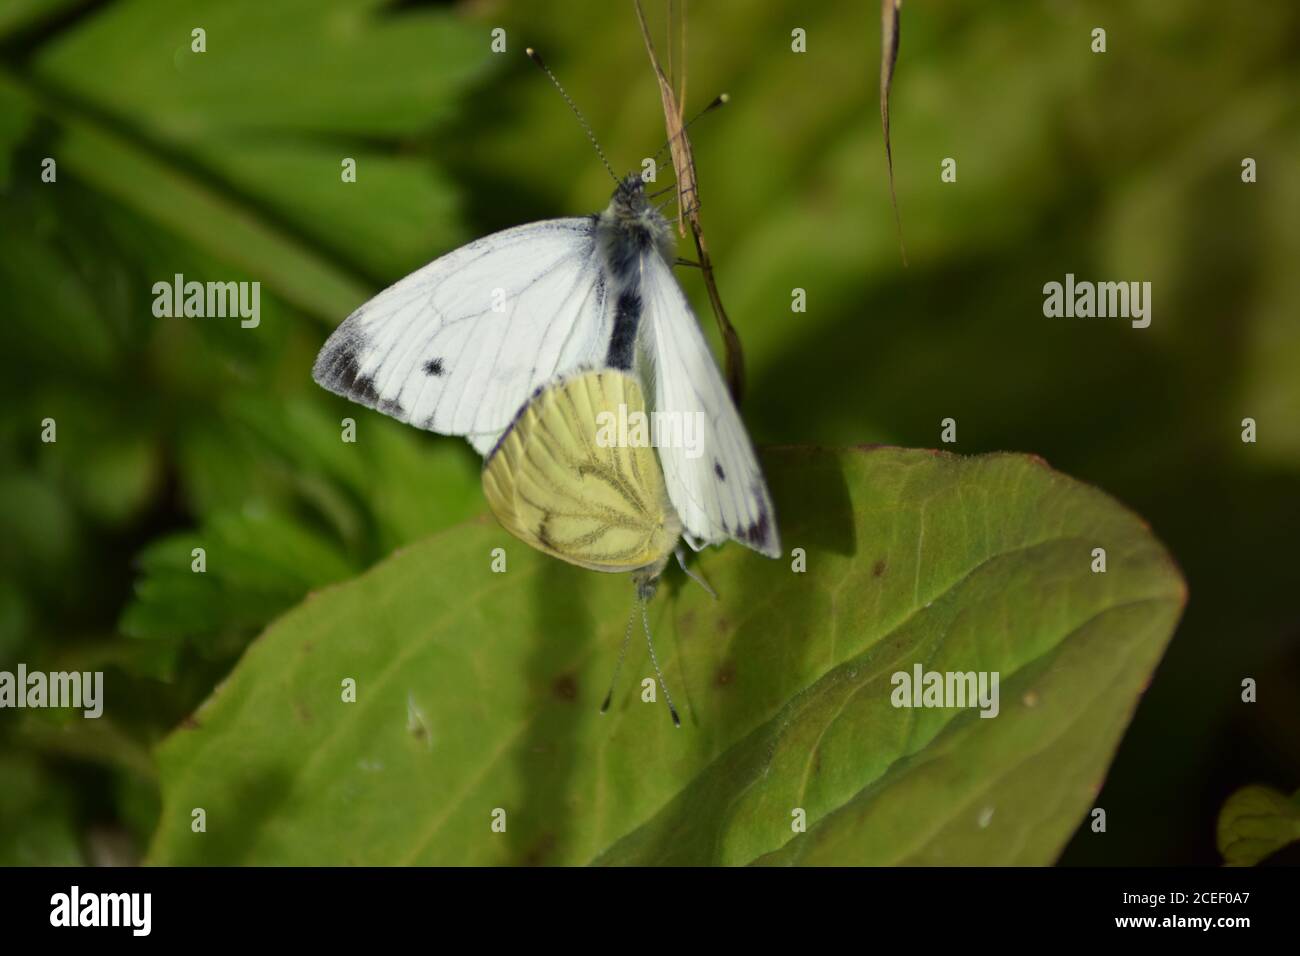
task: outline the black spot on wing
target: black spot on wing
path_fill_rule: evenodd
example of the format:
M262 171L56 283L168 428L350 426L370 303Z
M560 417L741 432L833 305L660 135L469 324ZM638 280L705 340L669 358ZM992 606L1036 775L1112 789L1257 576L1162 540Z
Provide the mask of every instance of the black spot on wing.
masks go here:
M715 474L720 481L725 481L726 479L725 473L720 463L715 459L714 466L714 470Z
M441 358L434 358L427 361L423 366L423 370L428 376L438 377L444 375L444 366Z
M637 288L624 288L617 296L614 321L606 362L607 366L628 371L632 368L636 338L643 308L643 304Z

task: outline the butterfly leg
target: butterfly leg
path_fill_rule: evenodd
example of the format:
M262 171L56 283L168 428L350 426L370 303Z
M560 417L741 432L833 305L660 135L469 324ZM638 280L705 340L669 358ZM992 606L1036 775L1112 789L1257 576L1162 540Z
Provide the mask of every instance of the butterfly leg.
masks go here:
M714 600L718 600L718 595L701 575L691 571L687 566L682 548L679 547L675 549L675 555L679 565L685 574L703 588Z

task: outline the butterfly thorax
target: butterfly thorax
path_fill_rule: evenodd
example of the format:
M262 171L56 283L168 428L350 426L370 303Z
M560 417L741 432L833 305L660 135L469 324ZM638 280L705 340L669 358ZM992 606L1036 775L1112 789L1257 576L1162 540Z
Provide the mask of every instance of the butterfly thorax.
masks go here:
M635 281L634 269L643 254L654 248L670 264L673 260L673 243L671 229L667 221L647 199L644 183L638 174L629 174L618 184L606 209L596 217L596 235L609 273L620 283L627 280Z

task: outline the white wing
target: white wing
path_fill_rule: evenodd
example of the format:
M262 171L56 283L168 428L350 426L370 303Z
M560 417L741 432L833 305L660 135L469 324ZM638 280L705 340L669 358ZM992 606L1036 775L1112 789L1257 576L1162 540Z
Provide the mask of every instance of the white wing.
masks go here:
M461 247L404 278L357 309L330 336L316 360L312 377L326 389L425 430L466 437L482 455L490 449L535 389L557 375L604 360L613 325L604 272L594 238L594 221L589 217L543 221L502 231Z
M748 435L681 287L662 258L653 250L641 255L641 288L645 307L640 325L642 351L651 363L655 412L670 412L676 422L700 412L705 431L696 456L683 442L661 443L658 450L670 499L683 523L686 540L696 549L732 538L770 557L780 557L781 549L771 500Z

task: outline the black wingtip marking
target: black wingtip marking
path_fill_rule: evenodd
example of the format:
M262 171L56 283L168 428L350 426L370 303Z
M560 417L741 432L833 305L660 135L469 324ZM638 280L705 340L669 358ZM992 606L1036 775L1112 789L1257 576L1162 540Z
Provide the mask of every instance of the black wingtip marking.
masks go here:
M372 377L360 375L360 365L357 352L348 343L341 346L335 364L335 376L334 385L336 390L358 401L374 405L379 400Z
M760 507L758 518L746 528L740 530L741 539L755 545L763 545L767 540L770 528L770 520L766 508Z
M404 408L397 400L381 398L372 375L362 375L360 357L366 350L366 339L350 326L344 325L328 340L318 357L313 369L313 379L329 391L394 417L405 418Z
M313 368L313 378L318 384L335 393L374 406L379 401L372 378L361 374L360 356L366 348L365 339L346 323L327 341Z
M357 351L351 339L344 339L331 348L328 344L318 360L314 372L314 378L322 385L340 394L347 394L351 392L360 373L360 368Z
M722 481L726 480L725 473L720 463L715 459L714 466L714 471L718 479Z
M353 398L372 407L380 405L380 397L374 386L374 379L368 375L360 378L355 378L350 391Z
M351 342L340 343L331 363L332 371L331 380L323 383L336 392L351 398L359 402L373 406L378 402L379 397L372 377L361 375L358 354L354 349Z
M444 366L441 358L434 358L427 361L423 366L423 370L428 376L438 377L444 375Z

